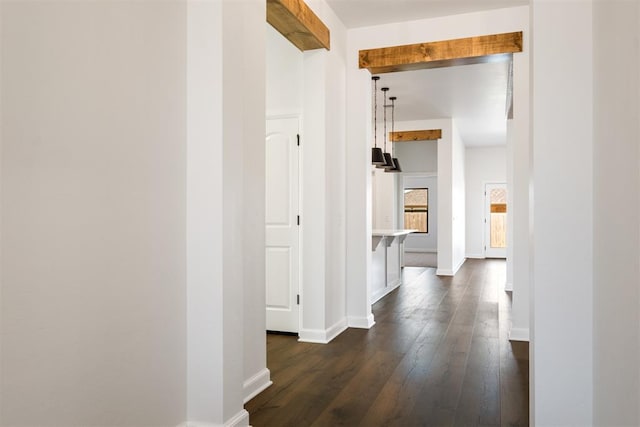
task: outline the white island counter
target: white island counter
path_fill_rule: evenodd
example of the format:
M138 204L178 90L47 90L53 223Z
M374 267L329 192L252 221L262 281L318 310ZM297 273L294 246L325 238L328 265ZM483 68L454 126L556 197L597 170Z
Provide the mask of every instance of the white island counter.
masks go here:
M386 230L374 229L372 233L372 278L371 301L372 304L399 286L402 282L402 268L403 244L407 235L418 230Z

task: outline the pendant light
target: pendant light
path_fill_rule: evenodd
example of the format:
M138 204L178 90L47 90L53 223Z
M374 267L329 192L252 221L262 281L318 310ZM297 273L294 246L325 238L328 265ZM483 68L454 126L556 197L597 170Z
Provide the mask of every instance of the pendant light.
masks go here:
M386 144L387 140L387 116L386 112L387 102L387 92L389 89L388 87L384 87L380 89L384 94L384 102L383 106L384 118L383 123L384 121L384 154L385 164L376 166L379 168L383 168L387 170L393 167L394 165L391 154L387 152Z
M374 138L374 147L372 147L372 165L384 165L385 161L383 153L381 148L377 147L377 81L381 78L378 76L372 76L373 86L374 86L373 91L373 104Z
M391 135L395 135L395 100L398 98L394 96L389 98L391 100L392 120L392 130ZM386 170L386 172L390 172L397 173L402 172L399 162L397 158L392 158L393 163L393 167ZM393 152L393 142L390 137L391 147Z

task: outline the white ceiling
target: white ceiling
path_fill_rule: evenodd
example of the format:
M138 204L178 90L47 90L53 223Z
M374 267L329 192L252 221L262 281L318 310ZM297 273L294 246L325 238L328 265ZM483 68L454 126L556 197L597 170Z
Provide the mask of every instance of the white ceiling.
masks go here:
M342 21L347 28L351 28L376 25L459 14L474 12L485 10L525 5L529 4L529 0L327 0L327 2Z
M386 86L390 87L389 96L397 96L396 107L396 121L453 118L466 146L479 146L500 145L506 143L506 103L509 62L495 62L489 63L397 73L382 74L378 87ZM352 28L459 14L499 8L527 5L530 0L326 0L347 28Z
M448 118L454 118L461 137L466 146L482 146L501 145L506 143L506 106L509 62L494 62L488 63L423 70L383 74L378 82L378 88L389 86L388 96L396 96L395 122L403 121ZM382 105L384 95L379 91L378 105Z

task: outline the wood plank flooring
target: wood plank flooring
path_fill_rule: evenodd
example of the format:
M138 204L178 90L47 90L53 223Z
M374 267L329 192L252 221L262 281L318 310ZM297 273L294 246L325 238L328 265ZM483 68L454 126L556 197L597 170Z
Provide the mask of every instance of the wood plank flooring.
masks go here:
M437 277L433 268L405 268L403 285L374 305L375 326L369 330L349 329L327 345L300 343L293 336L267 335L267 361L274 385L246 404L252 426L404 426L527 426L529 417L528 404L528 344L508 342L511 303L509 295L502 290L505 280L505 264L503 260L468 260L454 278Z

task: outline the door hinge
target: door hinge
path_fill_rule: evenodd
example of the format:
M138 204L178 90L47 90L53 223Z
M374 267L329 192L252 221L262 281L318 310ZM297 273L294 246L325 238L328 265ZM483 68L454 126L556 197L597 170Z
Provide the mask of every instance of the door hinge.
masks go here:
M301 135L297 134L297 146L300 146L300 136Z
M297 298L296 299L297 305L300 305L300 296L301 295L297 294Z
M299 227L300 223L300 215L298 215L297 218L297 224Z

